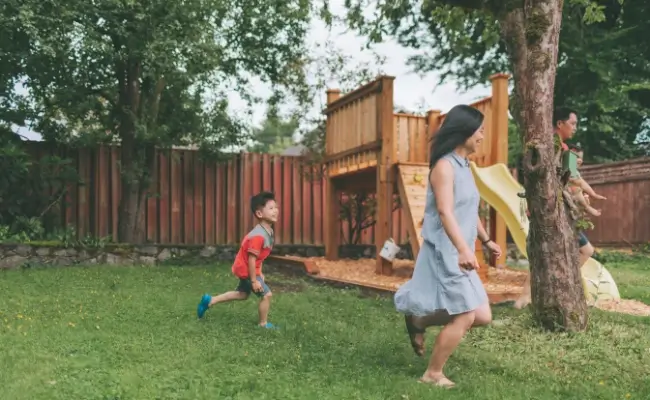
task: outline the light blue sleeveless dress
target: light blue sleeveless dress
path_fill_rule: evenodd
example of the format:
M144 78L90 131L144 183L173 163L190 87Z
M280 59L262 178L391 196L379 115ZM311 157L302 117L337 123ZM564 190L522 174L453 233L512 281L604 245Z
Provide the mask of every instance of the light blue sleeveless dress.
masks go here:
M427 186L425 213L422 229L423 242L417 257L412 278L399 288L394 297L394 303L398 312L408 315L419 316L429 315L444 309L451 315L471 311L488 302L487 294L476 271L469 271L461 269L458 263L458 252L443 227L437 208L434 194L430 182ZM454 214L464 238L470 248L474 251L479 217L479 193L474 181L468 160L452 152L442 158L452 164L454 172Z

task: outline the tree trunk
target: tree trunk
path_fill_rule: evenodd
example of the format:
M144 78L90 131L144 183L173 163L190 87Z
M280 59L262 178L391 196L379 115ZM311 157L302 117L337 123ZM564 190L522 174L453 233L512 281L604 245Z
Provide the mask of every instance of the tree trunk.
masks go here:
M517 95L523 104L522 115L523 128L525 133L524 166L525 191L530 213L530 226L527 246L531 274L533 316L542 327L551 330L583 331L588 325L587 306L578 265L578 251L576 235L563 192L563 186L553 136L553 99L563 0L524 0L524 7L509 12L500 18L502 31L512 62Z
M120 83L119 92L119 130L121 154L120 163L121 189L121 196L118 211L118 238L121 243L142 243L146 240L145 215L146 196L153 170L155 158L155 146L137 139L136 124L139 118L141 123L144 110L141 106L141 62L134 58L129 57L116 64L116 72ZM159 79L152 101L152 113L150 117L155 119L161 91L164 87L164 79Z

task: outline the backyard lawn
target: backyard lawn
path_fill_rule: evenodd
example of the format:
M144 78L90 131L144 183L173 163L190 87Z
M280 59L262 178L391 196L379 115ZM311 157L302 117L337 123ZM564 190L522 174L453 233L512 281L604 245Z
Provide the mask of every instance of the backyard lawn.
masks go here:
M277 332L256 328L256 302L252 300L213 308L201 322L196 319L196 305L202 293L229 290L236 284L226 264L214 266L170 267L80 267L0 271L0 399L67 399L320 399L476 399L650 399L650 319L592 310L590 332L575 335L543 333L532 327L528 314L503 306L494 308L497 325L470 333L448 364L447 375L459 385L449 392L415 382L428 362L413 356L401 316L395 312L390 298L365 298L356 291L317 286L308 281L272 273L266 275L274 294L270 321L282 327ZM648 260L606 265L618 282L623 296L650 303L650 269ZM430 349L434 331L429 332L426 349Z

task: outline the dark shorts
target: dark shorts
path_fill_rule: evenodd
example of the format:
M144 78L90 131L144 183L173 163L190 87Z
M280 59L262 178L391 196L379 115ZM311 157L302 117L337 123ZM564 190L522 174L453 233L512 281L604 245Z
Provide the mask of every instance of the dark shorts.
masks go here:
M266 294L270 293L270 289L261 277L257 276L256 279L262 286L263 292L254 292L252 287L252 283L247 279L239 279L239 283L236 289L236 291L245 293L249 295L253 293L262 299Z
M589 241L585 234L583 232L579 232L578 235L578 243L580 248L581 248L589 244Z

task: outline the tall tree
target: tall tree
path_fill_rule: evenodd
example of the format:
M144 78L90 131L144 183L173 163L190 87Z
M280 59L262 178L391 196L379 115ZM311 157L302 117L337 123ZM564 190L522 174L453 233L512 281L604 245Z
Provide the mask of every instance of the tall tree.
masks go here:
M252 77L271 83L279 90L288 90L304 100L304 40L313 11L311 1L234 0L206 0L191 2L164 0L45 1L27 0L6 0L1 7L2 41L14 37L21 40L0 61L0 83L25 80L35 111L31 117L35 128L50 140L119 143L121 150L120 168L122 192L119 209L119 237L121 241L136 242L144 239L141 229L146 193L151 180L156 150L186 144L201 145L217 153L229 145L241 145L247 131L245 123L229 114L226 92L235 90L250 102L254 102ZM18 69L10 70L4 66L6 60L20 61Z
M532 279L533 312L538 322L548 329L584 330L588 323L587 308L582 288L577 256L578 252L570 209L570 198L563 193L565 177L558 174L558 146L554 141L552 131L552 110L558 59L558 49L564 2L560 0L521 0L507 1L463 0L424 0L421 13L430 15L443 41L432 44L439 47L435 54L442 53L441 48L462 47L466 52L478 54L466 61L455 52L448 69L464 68L487 59L495 66L511 66L518 105L514 113L524 132L524 168L526 197L531 213L528 246ZM412 33L417 28L408 17L413 16L419 2L411 1L392 2L384 1L369 3L364 0L347 0L348 23L374 41L380 41L385 33L399 33L401 29L411 34L411 46L417 46L417 36ZM591 21L603 20L603 8L595 2L579 0L585 7L583 17ZM377 8L376 19L368 21L364 16L372 4ZM487 53L495 48L504 50L503 56L496 58Z

